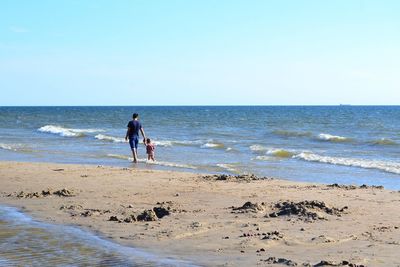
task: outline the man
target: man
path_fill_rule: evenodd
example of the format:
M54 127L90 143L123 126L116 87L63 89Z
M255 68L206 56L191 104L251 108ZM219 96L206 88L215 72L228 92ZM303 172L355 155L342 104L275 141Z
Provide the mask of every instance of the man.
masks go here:
M132 151L134 164L135 163L137 163L138 156L137 155L137 149L139 141L139 129L143 137L143 143L145 143L146 139L144 131L142 126L139 120L139 115L135 112L132 117L134 119L130 121L129 122L127 126L128 127L125 138L126 142L127 141L129 137L129 143Z

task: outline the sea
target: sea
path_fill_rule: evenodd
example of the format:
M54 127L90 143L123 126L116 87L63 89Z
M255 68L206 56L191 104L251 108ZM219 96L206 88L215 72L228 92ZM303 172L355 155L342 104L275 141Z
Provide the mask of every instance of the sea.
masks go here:
M289 180L325 183L381 185L390 190L400 190L400 106L342 106L173 106L31 107L0 107L0 161L46 162L103 165L149 169L187 171L197 173L254 174L261 177L272 177ZM88 233L82 234L78 228L49 226L30 219L20 211L10 207L0 206L0 266L17 265L53 266L52 261L63 266L88 266L93 262L106 266L119 266L121 262L131 262L126 266L186 266L190 264L164 260L150 261L156 256L147 256L131 248L123 247ZM155 162L147 162L144 144L139 145L139 164L133 164L129 145L124 139L129 121L134 113L138 113L146 134L156 145ZM70 258L79 260L73 263L69 262ZM29 245L34 243L43 244L39 246ZM42 257L46 252L50 258ZM12 253L19 250L25 253Z
M400 106L346 106L175 106L79 107L0 107L0 160L88 164L185 171L201 173L253 174L297 181L328 183L382 185L387 188L396 190L400 189ZM145 145L139 145L139 163L134 166L129 145L124 139L129 121L134 113L138 113L147 137L151 138L156 146L156 162L146 162Z

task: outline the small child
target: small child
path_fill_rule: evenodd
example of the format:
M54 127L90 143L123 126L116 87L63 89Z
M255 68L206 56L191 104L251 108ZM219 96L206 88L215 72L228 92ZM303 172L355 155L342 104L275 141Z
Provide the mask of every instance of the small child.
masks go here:
M148 154L147 160L150 160L155 161L154 150L155 152L155 145L152 143L150 138L147 138L146 141L146 150L147 156Z

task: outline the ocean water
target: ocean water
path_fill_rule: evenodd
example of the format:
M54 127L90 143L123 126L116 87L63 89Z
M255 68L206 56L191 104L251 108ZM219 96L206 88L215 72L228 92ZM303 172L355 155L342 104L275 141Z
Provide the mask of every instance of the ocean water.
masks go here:
M79 229L75 227L49 224L35 221L29 217L15 209L10 207L0 206L0 266L109 266L144 267L150 267L195 266L188 262L176 260L169 258L157 256L134 248L122 246Z
M0 107L0 160L76 163L122 166L127 167L132 166L129 146L124 140L127 124L133 112L138 112L147 135L156 142L156 163L146 163L145 147L141 145L139 149L140 162L136 168L168 169L197 172L238 174L243 173L252 173L262 176L270 176L298 181L306 181L330 183L382 185L390 189L400 189L400 106L232 106L168 107Z

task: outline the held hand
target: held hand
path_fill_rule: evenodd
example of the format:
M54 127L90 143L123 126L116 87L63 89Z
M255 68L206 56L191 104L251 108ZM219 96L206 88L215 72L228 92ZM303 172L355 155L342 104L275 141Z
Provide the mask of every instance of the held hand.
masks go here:
M143 138L143 144L146 144L146 138Z
M125 140L126 141L128 141L128 137L126 135Z

